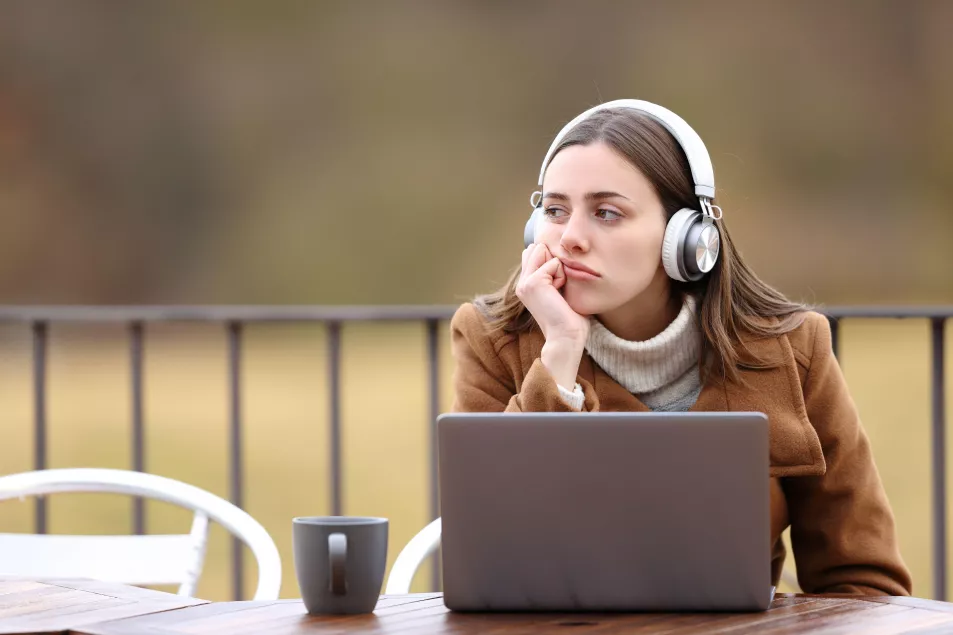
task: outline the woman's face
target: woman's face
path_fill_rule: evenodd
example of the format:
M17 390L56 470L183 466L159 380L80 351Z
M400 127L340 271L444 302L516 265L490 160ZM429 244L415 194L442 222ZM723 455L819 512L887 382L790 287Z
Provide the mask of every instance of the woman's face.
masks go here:
M650 182L639 170L606 144L600 143L569 146L556 154L545 172L542 203L545 212L536 229L536 241L545 244L553 255L562 261L567 278L562 294L572 309L583 315L596 315L612 311L645 295L653 297L667 295L670 283L661 263L661 249L666 223L663 206ZM581 271L573 267L583 267L592 273Z

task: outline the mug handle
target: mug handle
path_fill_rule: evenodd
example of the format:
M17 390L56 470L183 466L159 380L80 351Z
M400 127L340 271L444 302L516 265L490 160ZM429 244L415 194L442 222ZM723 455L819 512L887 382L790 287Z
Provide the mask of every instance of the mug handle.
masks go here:
M330 590L333 595L345 595L347 588L345 570L346 572L347 546L347 536L342 533L334 533L329 535L328 539L330 578Z

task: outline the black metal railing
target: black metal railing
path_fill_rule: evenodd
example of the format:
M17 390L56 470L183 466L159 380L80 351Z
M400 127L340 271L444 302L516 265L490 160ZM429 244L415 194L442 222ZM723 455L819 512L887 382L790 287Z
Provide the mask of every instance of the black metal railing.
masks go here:
M242 403L241 384L243 329L248 324L271 322L314 322L326 324L328 343L330 494L332 515L342 513L341 450L341 326L343 322L396 321L416 321L426 323L427 337L430 449L430 517L438 516L435 419L439 413L439 356L440 322L452 317L455 306L388 306L342 307L296 306L284 307L200 306L162 307L0 307L0 322L18 322L31 325L33 340L34 434L34 470L47 468L47 371L48 331L50 323L119 323L128 325L132 400L132 470L144 471L145 441L143 411L143 366L146 324L161 322L209 322L221 324L226 331L228 346L229 428L229 499L241 508L244 501L242 453ZM946 571L946 468L944 380L945 322L953 316L953 307L835 307L823 309L831 325L834 354L838 354L840 320L858 318L925 318L931 322L932 458L932 482L934 598L945 599L947 586ZM241 543L232 538L232 587L234 599L242 599L243 561ZM42 498L36 502L35 532L47 532L47 506ZM144 507L140 499L133 506L133 528L138 535L145 531ZM434 558L433 581L439 580L439 562Z
M932 531L933 581L933 598L940 600L947 600L947 540L946 460L945 401L944 389L945 385L945 321L953 316L953 307L948 306L934 307L868 307L837 307L824 310L831 324L832 342L835 355L839 354L839 322L846 318L929 319L931 327L931 451L932 466L931 473L933 524Z

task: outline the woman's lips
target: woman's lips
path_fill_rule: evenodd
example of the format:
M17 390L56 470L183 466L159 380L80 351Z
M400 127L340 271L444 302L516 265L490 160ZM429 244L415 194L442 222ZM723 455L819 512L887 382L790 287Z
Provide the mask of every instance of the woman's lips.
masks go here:
M579 263L563 260L562 262L564 271L567 277L572 279L590 281L600 278L601 276L591 269Z

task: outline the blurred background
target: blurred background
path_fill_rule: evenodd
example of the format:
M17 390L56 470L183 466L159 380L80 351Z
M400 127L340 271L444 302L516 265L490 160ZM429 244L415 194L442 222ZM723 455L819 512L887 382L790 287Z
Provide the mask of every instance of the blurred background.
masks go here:
M594 103L627 96L653 101L678 112L699 132L712 154L724 216L748 261L763 278L795 299L830 305L953 304L953 273L947 253L953 229L953 4L944 0L579 2L422 1L136 2L20 0L0 5L0 303L7 305L302 305L454 305L499 286L519 260L522 230L542 156L561 125ZM419 321L344 324L341 334L343 511L391 517L391 556L431 518L427 330ZM298 596L290 555L290 518L329 512L327 328L315 324L251 325L245 330L242 383L245 507L269 529L283 553L286 597ZM841 331L842 363L875 449L919 595L930 598L930 326L928 320L846 320ZM163 323L145 327L145 468L228 495L227 333L221 324ZM48 466L130 467L129 342L125 324L51 324L48 355ZM0 474L33 468L32 336L28 323L0 323ZM50 503L51 532L128 532L129 501L81 497ZM231 597L227 541L221 532L213 540L199 595L213 600ZM0 504L0 531L31 531L33 515L29 504ZM440 322L440 408L449 408L450 360L445 320ZM188 522L172 510L149 507L149 531L185 530ZM432 586L429 569L417 577L419 590ZM255 570L248 558L247 590Z

